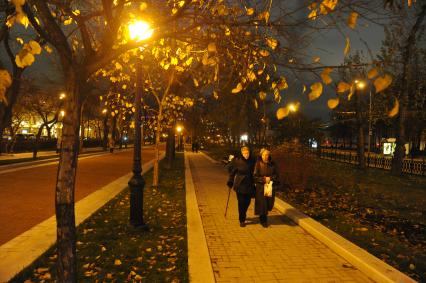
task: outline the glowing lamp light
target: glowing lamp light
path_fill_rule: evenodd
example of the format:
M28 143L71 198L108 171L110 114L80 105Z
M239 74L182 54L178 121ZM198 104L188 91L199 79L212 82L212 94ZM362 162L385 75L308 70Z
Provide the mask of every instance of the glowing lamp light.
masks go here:
M248 140L248 135L246 134L244 134L240 136L240 140L243 141L247 142Z
M130 39L135 41L137 42L145 40L149 38L153 35L153 30L150 25L150 24L144 21L135 21L131 23L130 23L128 27L129 31Z
M108 113L107 112L107 109L103 109L102 112L104 114Z
M65 112L66 111L62 110L60 112L61 117L64 117L65 116Z
M59 95L59 99L62 100L66 98L66 94L64 93L62 93Z
M293 104L290 104L289 106L289 110L292 112L296 112L297 110L297 106Z
M356 80L355 81L355 82L357 89L361 90L365 88L366 84L364 81Z
M176 131L177 129L178 134L179 133L182 131L182 127L181 126L177 126Z

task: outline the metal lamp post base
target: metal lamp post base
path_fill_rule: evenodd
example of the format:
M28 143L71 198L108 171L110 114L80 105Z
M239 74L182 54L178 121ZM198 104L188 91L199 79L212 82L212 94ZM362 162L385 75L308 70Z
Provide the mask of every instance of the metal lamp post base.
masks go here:
M144 223L143 216L143 193L145 182L141 175L133 175L131 179L130 179L128 183L130 190L130 223L133 227L138 228L145 230L148 230L148 227L146 223Z

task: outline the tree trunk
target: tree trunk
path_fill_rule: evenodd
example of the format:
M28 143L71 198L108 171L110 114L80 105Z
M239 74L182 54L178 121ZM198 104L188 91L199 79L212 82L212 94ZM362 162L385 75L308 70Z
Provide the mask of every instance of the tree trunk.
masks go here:
M57 266L58 282L77 282L76 252L76 238L75 215L75 183L77 168L77 159L79 147L79 135L81 107L80 103L79 92L84 83L85 79L78 80L76 76L77 71L73 70L70 65L67 69L63 63L66 82L66 91L69 96L64 105L66 114L62 120L63 127L62 130L62 144L57 175L55 203L57 227L57 254L58 252Z
M43 128L46 126L46 123L43 123L40 127L36 135L36 137L33 148L33 159L35 159L37 158L38 150L40 139L40 137L42 133Z
M170 169L172 168L175 154L175 142L174 131L174 127L172 127L168 129L168 136L166 146L166 159L167 163L166 164L166 168Z
M161 128L162 112L162 106L160 106L160 113L158 116L156 133L155 142L155 155L153 171L153 181L152 186L154 187L158 187L159 179L159 153L160 137L161 131L160 126Z
M423 3L421 12L418 15L415 23L413 26L407 39L405 48L403 56L403 68L402 79L400 88L401 92L399 100L400 107L397 125L396 138L396 146L393 159L392 160L391 175L401 176L403 172L403 162L405 154L405 146L406 140L405 125L407 114L407 109L409 100L408 95L408 88L409 62L411 55L414 44L415 46L416 35L426 15L426 3Z
M108 145L108 137L109 133L108 120L108 113L109 112L105 113L105 116L103 120L103 150L106 151L107 151Z

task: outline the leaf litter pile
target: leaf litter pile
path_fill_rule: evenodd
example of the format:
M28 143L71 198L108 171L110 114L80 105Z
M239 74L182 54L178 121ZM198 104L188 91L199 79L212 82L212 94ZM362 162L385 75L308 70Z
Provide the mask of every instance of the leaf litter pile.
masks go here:
M368 251L377 257L420 282L426 282L426 178L415 176L393 177L389 172L371 168L364 172L360 171L351 165L325 160L320 160L312 156L299 153L289 153L283 149L279 149L271 155L279 165L284 185L282 191L279 196L297 208L329 228Z
M144 194L144 220L149 226L149 231L142 231L129 226L129 189L125 190L109 202L78 227L77 246L78 282L188 282L187 249L184 178L184 167L182 154L177 154L173 169L165 169L161 163L160 176L160 183L158 189L151 188L152 178L152 171L144 175L146 183ZM56 282L56 258L55 247L52 247L34 263L15 277L11 282Z

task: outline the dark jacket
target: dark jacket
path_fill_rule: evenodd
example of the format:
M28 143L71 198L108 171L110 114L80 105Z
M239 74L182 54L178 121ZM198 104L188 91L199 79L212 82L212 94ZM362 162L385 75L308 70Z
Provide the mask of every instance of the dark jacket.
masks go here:
M256 189L255 202L255 215L267 215L268 211L271 211L273 207L275 199L275 193L276 189L279 184L279 177L277 168L274 162L271 161L265 164L261 159L256 162L253 176L255 184ZM270 177L273 182L273 193L272 197L265 197L264 194L265 177Z
M242 156L236 156L231 162L229 169L229 175L228 184L232 184L235 191L239 193L248 194L253 194L254 190L253 173L255 161L252 157L247 160Z

